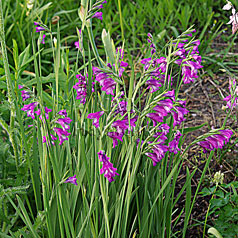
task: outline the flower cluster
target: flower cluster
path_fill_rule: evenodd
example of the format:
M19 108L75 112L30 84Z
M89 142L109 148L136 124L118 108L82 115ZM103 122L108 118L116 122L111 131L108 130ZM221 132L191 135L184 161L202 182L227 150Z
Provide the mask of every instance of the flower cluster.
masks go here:
M221 149L223 148L224 144L228 143L231 136L232 136L233 132L231 130L227 129L228 130L221 130L220 129L219 134L215 134L210 136L205 139L205 141L201 141L196 144L198 144L202 147L203 147L205 153L208 149L209 151L220 148Z
M64 142L62 141L68 140L68 137L71 133L68 132L70 128L69 124L70 124L72 120L68 117L67 118L67 114L66 110L62 110L57 113L60 117L55 120L55 124L62 126L60 127L54 127L53 130L58 136L59 137L60 145ZM47 121L49 118L49 113L53 110L44 106L44 114L40 109L36 110L35 110L38 104L40 103L36 102L32 102L28 104L25 104L21 110L27 112L27 116L32 118L34 121L35 117L35 113L43 123L47 123L46 122L42 115L44 115ZM30 92L26 93L26 92L25 90L21 91L23 100L24 101L31 97L26 97L26 95L30 95ZM47 145L51 144L49 142L50 140L48 134L47 136L43 136L43 138L42 142L47 144ZM54 146L54 141L58 140L57 139L53 134L50 134L51 142ZM19 89L22 89L23 87L22 85L18 85Z
M85 76L80 75L82 74L77 74L76 77L79 81L72 87L76 90L77 94L77 95L76 99L81 101L79 102L83 104L86 102L87 91L86 82Z
M174 54L180 58L175 61L175 63L182 66L182 73L183 81L186 85L187 84L191 82L194 82L194 78L198 78L197 72L198 74L198 69L202 68L201 61L201 57L199 54L198 47L200 44L200 40L196 40L191 42L192 46L192 50L190 45L187 49L187 45L184 43L178 43L174 45L177 49L176 53ZM186 35L190 37L191 37L192 33L188 34ZM183 40L183 42L187 42L189 40L185 39L187 40Z
M100 174L104 174L104 175L108 180L110 182L114 181L114 177L119 174L116 172L117 168L114 168L112 163L110 162L109 161L110 158L106 156L104 152L103 151L99 151L98 154L100 162L102 162L102 168L100 170Z
M72 133L69 133L70 126L69 125L72 121L67 115L66 111L64 110L62 110L58 112L58 115L61 115L62 117L57 119L55 122L57 124L61 126L62 127L54 127L53 130L57 135L59 139L60 143L58 144L60 145L66 140L68 140L68 136Z
M129 121L128 117L126 115L125 119L121 120L117 120L112 123L112 127L116 129L116 131L112 132L108 132L108 136L113 139L113 147L117 146L118 145L118 141L117 140L123 141L122 137L124 136L126 130L128 130L128 132L130 132L136 127L135 122L137 121L138 117L139 116L136 116ZM129 124L130 121L130 126Z
M152 120L153 124L153 128L158 126L158 131L154 133L153 137L156 138L151 148L150 144L153 142L147 142L152 150L153 153L146 153L147 156L151 158L153 162L153 167L164 157L166 152L169 151L172 153L177 154L180 149L178 148L179 140L182 135L179 130L175 134L174 139L170 142L168 146L166 141L167 139L166 135L169 131L170 127L166 124L160 124L165 122L165 118L169 113L173 118L173 125L174 127L181 124L185 119L184 115L185 115L189 112L185 107L186 101L179 100L175 100L174 91L175 90L171 90L164 94L162 100L158 101L156 106L152 109L156 111L145 115Z

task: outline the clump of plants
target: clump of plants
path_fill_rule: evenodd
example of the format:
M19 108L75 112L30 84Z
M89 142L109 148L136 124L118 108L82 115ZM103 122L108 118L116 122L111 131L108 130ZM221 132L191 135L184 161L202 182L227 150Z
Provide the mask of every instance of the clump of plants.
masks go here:
M170 39L160 50L157 46L152 33L147 33L148 53L139 63L141 71L135 71L135 65L127 43L115 48L114 41L106 30L102 30L102 41L105 52L105 61L100 55L92 31L92 21L103 21L101 10L108 1L82 1L78 13L81 20L80 30L76 28L77 40L72 48L66 50L61 45L59 25L54 33L51 25L43 24L40 20L34 21L35 29L32 39L32 54L29 47L19 55L15 49L15 67L16 77L12 79L7 59L2 18L0 17L1 44L7 85L8 100L10 105L10 123L1 122L2 127L7 131L12 148L12 156L15 160L16 171L20 171L24 168L25 175L18 188L22 192L9 193L8 189L14 191L13 187L7 189L6 182L1 188L4 212L1 235L16 237L169 237L177 235L185 236L191 213L203 178L216 149L223 149L233 135L233 131L226 127L226 119L222 128L214 129L198 137L185 148L184 143L186 133L198 128L185 128L186 116L189 112L186 108L186 100L180 97L181 84L193 83L199 76L199 69L203 67L199 49L200 41L192 37L196 29L190 28L174 39ZM207 159L203 172L192 200L191 181L196 171L187 170L185 183L179 192L175 193L176 183L188 150L194 144L202 147ZM52 48L52 62L54 71L45 78L42 73L44 45L50 44ZM22 76L22 71L32 60L34 64L34 78ZM185 208L178 211L174 207L184 192L186 195ZM172 231L174 227L184 214L183 228L179 234ZM77 61L69 65L68 50L77 52ZM230 99L231 110L235 99ZM174 217L175 212L179 212L178 216ZM2 16L1 1L0 10Z

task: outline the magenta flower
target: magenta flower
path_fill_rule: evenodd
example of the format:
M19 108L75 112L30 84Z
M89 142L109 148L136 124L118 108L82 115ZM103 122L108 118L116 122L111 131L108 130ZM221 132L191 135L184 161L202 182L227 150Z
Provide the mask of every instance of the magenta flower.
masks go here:
M165 99L160 101L156 104L158 105L154 107L153 110L154 110L162 116L164 117L167 116L168 112L169 113L173 107L173 103L171 99Z
M157 122L163 122L163 116L162 116L158 113L149 113L145 115L150 118L153 122L153 126L156 126L157 124Z
M162 124L158 127L159 131L160 129L164 135L168 134L168 133L170 129L170 127L166 124Z
M136 115L134 118L130 119L130 124L131 128L129 128L129 123L128 118L127 118L123 120L118 120L112 123L112 127L116 128L118 133L120 134L124 134L125 130L129 129L128 130L130 131L134 128L136 127L135 122L136 122L138 118Z
M45 108L45 115L46 119L49 119L49 113L50 111L51 113L52 109L50 109L46 107ZM41 121L42 119L42 117L40 109L39 109L34 113L37 114L39 117Z
M18 85L18 89L21 89L25 87L21 85Z
M105 91L107 95L112 94L110 95L114 95L113 91L115 87L116 83L113 79L109 78L105 79L104 82L103 80L101 85L102 87L102 91Z
M228 96L223 99L223 100L227 102L227 103L226 107L229 108L233 109L234 106L235 108L238 104L238 97L232 98L231 95L228 95ZM234 100L233 105L232 102L233 98Z
M117 168L114 168L112 163L110 162L109 161L110 158L106 156L104 152L103 151L99 151L98 154L100 162L102 162L102 168L100 170L100 174L104 174L104 175L108 180L110 182L114 181L114 177L119 174L116 172Z
M75 41L77 42L74 42L75 47L78 49L80 48L79 45L79 41Z
M173 126L180 125L183 121L187 120L184 118L184 114L185 116L189 111L185 108L179 107L178 106L174 107L175 111L173 111L171 110L172 115L174 120L173 125Z
M93 18L97 18L101 20L101 22L103 18L102 17L103 13L101 12L97 12L91 17Z
M23 90L22 89L21 94L23 101L24 101L29 98L30 98L30 92L26 91L27 90ZM20 86L20 85L19 84L19 86Z
M180 131L177 131L175 135L173 140L169 143L169 151L172 153L177 154L177 153L180 149L178 147L179 142L180 138L182 135Z
M38 104L38 102L34 102L29 104L22 106L24 107L20 109L23 111L26 111L27 112L27 116L33 118L31 119L35 119L34 110L35 108Z
M171 91L166 92L168 93L163 94L163 96L168 97L170 97L174 102L175 100L174 94L175 95L174 91L175 93L174 89Z
M151 79L147 80L146 84L148 85L148 89L152 89L151 90L150 92L152 93L158 90L159 90L162 85L163 84L159 83L161 82L151 77Z
M123 133L113 132L108 132L108 136L113 139L113 148L114 148L118 145L118 141L116 140L119 140L123 142L123 139L122 138L124 134Z
M78 184L77 183L77 179L75 174L73 177L70 177L65 180L64 183L71 183L77 186Z
M167 138L165 134L166 133L160 132L156 132L153 136L153 137L158 139L155 140L156 142L165 143L165 140L167 140Z
M100 117L104 114L104 111L98 111L100 112L92 113L88 114L87 118L89 119L93 119L93 124L97 129L99 126L99 121Z
M119 113L123 116L127 111L127 101L122 101L117 104L117 108L114 113L115 113L115 115L119 114Z
M154 152L152 153L146 153L146 155L152 159L153 165L154 166L156 166L158 162L162 160L164 158L165 154L168 150L168 146L160 144L156 144L155 146L154 144L152 151Z
M56 128L56 127L52 129L55 131L59 138L60 144L58 145L61 145L65 140L69 140L68 139L67 135L68 137L70 134L72 134L67 131L60 128Z
M152 58L145 58L141 60L141 64L144 64L144 69L147 70L148 70L149 66L150 68Z
M53 141L57 140L57 136L56 138L55 136L51 134L51 139L52 141L51 142L54 146L55 144ZM47 138L46 136L43 136L43 138L42 142L45 143L46 143L46 141L48 146Z
M199 77L198 76L197 73L198 73L197 69L199 69L203 67L203 66L200 65L200 63L191 61L187 61L183 62L182 70L183 80L185 84L192 82L194 82L194 79Z
M63 116L66 117L67 117L67 113L65 109L64 110L60 110L58 113L58 114Z
M121 77L125 69L128 65L129 64L123 61L120 62L119 72L118 76Z
M41 40L42 45L43 44L45 44L45 39L46 35L44 33Z
M36 32L46 31L46 29L45 28L40 26L40 23L36 22L34 22L34 26L35 24L36 26L35 30L36 28Z
M60 118L55 122L61 125L64 130L69 130L70 128L69 124L73 121L68 117L64 117L66 118Z

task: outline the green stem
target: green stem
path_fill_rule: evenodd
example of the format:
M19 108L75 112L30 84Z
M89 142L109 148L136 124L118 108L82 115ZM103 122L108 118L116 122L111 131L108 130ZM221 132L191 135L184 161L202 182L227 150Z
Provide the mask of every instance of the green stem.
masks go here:
M120 17L120 23L121 29L122 41L124 41L124 32L122 19L123 19L121 8L121 0L118 0L118 5Z
M210 200L208 209L206 214L204 227L203 234L203 238L205 238L205 234L207 221L208 217L209 209L210 211L211 201L213 200L215 193L217 189L217 185L213 193L211 200Z
M103 64L101 62L99 54L95 43L91 24L90 22L90 26L87 26L88 33L90 42L95 56L98 64L101 68L104 68Z

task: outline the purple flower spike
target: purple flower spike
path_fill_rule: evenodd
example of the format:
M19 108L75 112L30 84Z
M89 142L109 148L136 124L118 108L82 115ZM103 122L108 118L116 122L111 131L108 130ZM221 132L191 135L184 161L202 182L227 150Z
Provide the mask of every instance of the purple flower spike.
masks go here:
M73 177L71 177L67 178L65 182L63 183L71 183L77 186L78 184L77 183L77 179L75 174Z
M127 101L122 101L118 103L117 104L117 108L114 113L115 113L115 115L119 114L119 112L122 116L123 115L127 112Z
M98 111L100 112L92 113L88 114L87 118L89 119L93 119L93 124L97 129L99 126L99 121L100 117L104 114L104 111Z
M53 141L57 140L57 136L56 138L55 136L51 134L51 139L52 141L51 142L54 146L55 144ZM46 136L43 136L43 138L42 142L45 143L46 143L46 141L48 146L47 138Z
M49 119L49 112L53 111L51 110L53 109L50 109L46 107L45 108L45 115L46 119ZM40 109L35 112L38 116L41 116L39 117L41 121L43 117L42 117Z
M110 158L105 155L103 151L99 151L98 154L100 162L102 162L102 168L100 170L100 174L104 174L104 175L108 180L110 182L114 181L114 177L119 174L116 172L117 168L114 168L112 163L110 162L109 161Z
M36 112L35 110L35 114L39 115L38 116L42 113L41 112L39 108Z
M174 102L175 100L175 96L174 98L175 93L174 89L171 91L166 92L168 93L163 94L163 96L168 97L170 97Z
M116 140L119 140L123 142L122 136L123 138L123 133L113 132L108 132L108 136L113 139L113 148L114 148L118 145L118 141Z
M170 129L170 127L166 124L162 124L157 128L160 130L162 130L162 132L164 135L168 134L168 133Z
M198 144L202 147L203 147L205 153L208 150L212 150L220 148L221 149L223 148L224 144L228 143L229 140L233 133L232 131L227 129L228 130L222 130L218 131L221 133L213 135L212 135L206 138L205 141L201 141L196 144Z
M123 61L121 61L120 64L119 72L118 76L121 77L123 73L125 70L125 69L128 65L129 64Z
M120 134L124 134L125 130L129 129L129 124L128 119L123 119L125 120L119 120L115 121L112 123L112 127L116 128L118 133ZM131 131L135 126L136 128L135 122L136 122L138 118L137 116L135 117L134 118L130 120L130 125L131 127L129 131Z
M110 78L110 74L108 74L104 72L100 69L96 67L93 67L92 69L95 76L96 81L98 81L99 82L101 87L102 87L102 91L105 91L107 95L112 94L110 95L114 95L113 91L115 88L116 82L114 80Z
M21 85L18 85L18 89L21 89L25 87Z
M76 91L77 92L77 96L76 99L81 101L80 102L80 103L85 104L86 100L87 93L86 82L85 76L82 76L81 74L77 74L79 75L75 75L77 76L75 77L79 79L79 83L78 81L73 87Z
M97 18L101 20L102 22L103 17L102 19L102 14L104 13L101 12L97 12L91 17L93 18Z

